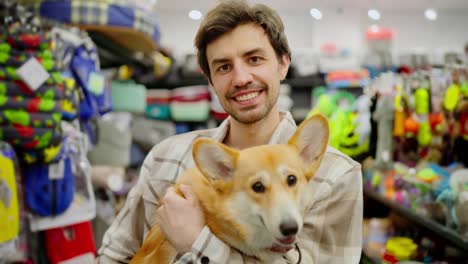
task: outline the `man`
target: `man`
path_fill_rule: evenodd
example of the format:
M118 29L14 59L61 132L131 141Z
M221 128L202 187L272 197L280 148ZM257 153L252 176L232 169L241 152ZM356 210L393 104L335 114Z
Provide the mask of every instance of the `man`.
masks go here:
M194 165L191 155L191 145L196 138L207 137L215 139L237 149L242 149L263 144L286 143L297 127L290 114L278 111L279 82L285 78L290 62L290 52L281 20L277 13L264 5L250 6L244 2L222 2L207 14L201 24L195 40L199 63L204 73L215 90L221 104L230 115L218 128L179 135L167 139L154 147L145 160L138 183L130 193L125 206L105 235L98 263L127 263L139 248L154 223L159 225L172 245L180 253L173 263L240 263L255 263L254 259L244 256L215 237L205 225L203 214L195 197L189 188L183 188L186 199L177 196L171 186L184 170ZM305 218L304 227L296 250L292 250L287 255L301 255L301 263L358 263L360 258L362 233L362 182L360 165L336 150L329 148L316 175L310 183L310 190L313 194L312 208ZM279 259L280 263L285 263L284 259Z

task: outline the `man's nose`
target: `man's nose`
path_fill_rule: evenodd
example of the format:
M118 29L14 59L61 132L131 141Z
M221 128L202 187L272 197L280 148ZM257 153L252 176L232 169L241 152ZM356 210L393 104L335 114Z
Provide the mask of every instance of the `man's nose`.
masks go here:
M233 82L233 86L238 87L238 88L243 87L249 84L253 81L253 78L248 66L241 64L239 64L234 67Z

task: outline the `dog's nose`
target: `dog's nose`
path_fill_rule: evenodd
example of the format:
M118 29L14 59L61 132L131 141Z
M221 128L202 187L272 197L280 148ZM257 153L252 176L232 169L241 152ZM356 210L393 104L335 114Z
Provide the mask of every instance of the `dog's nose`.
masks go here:
M280 230L283 235L287 237L290 236L295 235L298 231L298 225L296 221L292 220L287 220L289 221L285 221L280 224Z

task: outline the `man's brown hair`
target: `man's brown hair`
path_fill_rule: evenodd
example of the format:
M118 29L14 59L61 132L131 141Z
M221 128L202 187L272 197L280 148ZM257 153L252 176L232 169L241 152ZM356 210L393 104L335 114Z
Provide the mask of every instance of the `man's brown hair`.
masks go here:
M264 29L275 52L278 58L281 59L283 55L287 55L291 59L291 53L284 31L284 26L278 13L264 4L258 4L251 6L245 1L223 1L210 11L203 20L197 33L195 39L195 46L197 49L198 62L203 72L211 82L210 70L206 52L208 44L225 34L233 30L239 25L251 23L259 25Z

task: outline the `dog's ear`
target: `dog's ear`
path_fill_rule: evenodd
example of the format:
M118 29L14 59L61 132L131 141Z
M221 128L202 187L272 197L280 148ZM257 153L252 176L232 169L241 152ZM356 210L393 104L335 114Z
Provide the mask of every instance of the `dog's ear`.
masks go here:
M239 152L223 144L213 140L202 138L203 139L198 139L194 142L192 154L197 167L206 178L213 180L227 180L232 178Z
M297 129L295 133L291 138L288 143L296 148L304 162L306 175L309 180L318 168L327 147L329 138L329 127L327 119L319 114L311 117L304 121Z

